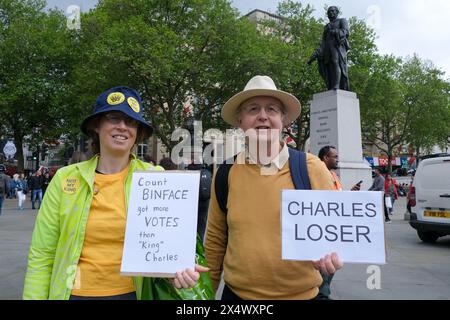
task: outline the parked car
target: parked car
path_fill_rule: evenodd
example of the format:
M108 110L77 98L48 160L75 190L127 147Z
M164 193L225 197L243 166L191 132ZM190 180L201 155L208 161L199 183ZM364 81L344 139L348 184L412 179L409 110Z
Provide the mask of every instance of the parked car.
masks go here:
M413 184L408 196L408 200L411 207L411 214L410 225L417 230L418 237L423 241L429 243L433 243L440 237L450 235L450 156L442 156L423 160L420 162L415 175Z

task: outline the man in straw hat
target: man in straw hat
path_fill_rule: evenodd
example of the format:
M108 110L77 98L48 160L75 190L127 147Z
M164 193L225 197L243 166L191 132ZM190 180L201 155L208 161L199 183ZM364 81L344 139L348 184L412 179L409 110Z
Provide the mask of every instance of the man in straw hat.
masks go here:
M281 251L280 190L285 189L295 189L333 190L333 180L324 163L314 155L302 153L288 148L281 138L282 129L287 126L300 115L301 107L299 101L292 95L277 89L272 79L267 76L255 76L247 84L244 90L227 101L222 110L222 117L228 123L243 130L246 136L246 150L238 155L233 164L221 165L214 179L205 242L206 255L209 265L213 285L218 288L222 271L224 272L225 287L222 296L222 300L259 299L315 299L320 297L319 288L322 283L321 274L334 274L343 264L336 253L332 253L317 261L289 261L281 259ZM304 163L302 172L301 164L297 166L306 178L301 180L299 188L294 176L297 171L291 164L292 159L299 156L297 163Z

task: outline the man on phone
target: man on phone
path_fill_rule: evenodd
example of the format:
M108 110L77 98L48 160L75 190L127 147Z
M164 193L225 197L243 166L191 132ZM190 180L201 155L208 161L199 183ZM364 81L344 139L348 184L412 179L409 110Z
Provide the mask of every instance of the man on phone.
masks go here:
M339 159L337 149L333 146L326 146L321 148L319 152L318 157L323 161L333 177L335 190L342 191L342 186L339 178L335 171L338 167ZM351 188L351 191L359 191L361 187L363 181L361 180Z
M339 178L335 171L338 167L339 159L337 149L333 146L328 145L320 149L318 156L321 161L324 162L327 168L330 172L333 178L334 184L334 189L337 191L343 191L342 186ZM330 296L331 292L330 288L333 275L323 275L322 273L323 281L322 285L319 289L319 295L326 296L326 297ZM362 180L352 187L351 191L359 191L362 183Z

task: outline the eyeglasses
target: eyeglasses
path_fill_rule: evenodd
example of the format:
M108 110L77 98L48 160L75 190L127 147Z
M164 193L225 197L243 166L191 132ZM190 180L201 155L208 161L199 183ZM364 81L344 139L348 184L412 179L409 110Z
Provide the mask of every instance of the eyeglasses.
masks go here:
M282 108L279 106L275 105L271 105L263 106L256 104L249 104L251 105L244 106L242 110L246 113L250 115L258 115L261 111L263 108L265 111L265 113L271 116L278 115L282 113Z
M123 121L127 127L137 128L139 124L139 122L127 116L119 114L107 113L109 114L105 114L104 117L108 123L115 125L119 124Z

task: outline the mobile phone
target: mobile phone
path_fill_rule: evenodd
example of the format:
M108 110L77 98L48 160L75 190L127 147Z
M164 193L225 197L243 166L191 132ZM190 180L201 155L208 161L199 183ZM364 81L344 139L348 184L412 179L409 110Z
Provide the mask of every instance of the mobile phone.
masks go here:
M358 182L357 185L361 185L363 182L363 180L362 180Z

